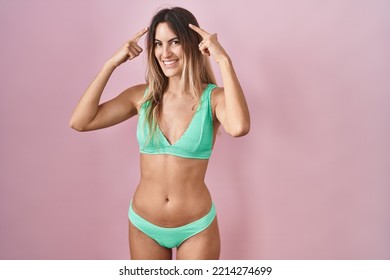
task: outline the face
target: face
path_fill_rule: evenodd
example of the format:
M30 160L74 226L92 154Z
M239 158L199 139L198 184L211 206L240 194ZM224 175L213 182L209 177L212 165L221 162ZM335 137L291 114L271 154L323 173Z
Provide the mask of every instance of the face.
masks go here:
M160 66L164 73L168 78L175 77L180 77L182 70L183 56L184 56L182 47L178 38L176 34L172 30L166 22L157 25L155 38L154 43L154 54L159 63Z

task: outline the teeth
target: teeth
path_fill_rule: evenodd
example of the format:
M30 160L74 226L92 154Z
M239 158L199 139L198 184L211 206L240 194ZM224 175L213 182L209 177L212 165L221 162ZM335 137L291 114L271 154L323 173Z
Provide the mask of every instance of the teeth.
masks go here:
M178 61L176 60L172 61L164 61L163 63L168 66L169 66L175 63L176 62Z

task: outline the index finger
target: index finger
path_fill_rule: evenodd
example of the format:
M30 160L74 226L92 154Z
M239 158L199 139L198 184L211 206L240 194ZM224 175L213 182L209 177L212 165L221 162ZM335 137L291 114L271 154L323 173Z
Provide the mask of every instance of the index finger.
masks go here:
M209 33L199 27L196 26L192 24L189 24L189 27L200 35L204 38L208 36L209 35L210 35Z
M135 34L133 38L130 40L133 41L138 42L141 37L146 33L147 33L147 32L149 28L147 27L145 27L145 28Z

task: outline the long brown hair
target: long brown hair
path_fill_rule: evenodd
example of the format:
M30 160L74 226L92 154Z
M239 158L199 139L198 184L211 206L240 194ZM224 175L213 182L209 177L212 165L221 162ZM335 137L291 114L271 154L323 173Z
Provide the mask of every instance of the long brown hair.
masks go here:
M186 9L178 7L161 9L152 19L147 36L147 48L148 64L146 76L146 81L148 85L148 91L143 100L142 103L150 102L150 106L147 106L145 120L148 124L150 131L149 140L153 139L156 130L163 94L168 85L168 79L163 72L154 53L156 29L159 23L167 23L178 38L184 53L183 64L183 69L181 77L180 86L181 90L190 92L199 103L204 84L212 83L216 84L216 80L209 62L209 58L200 53L198 46L202 39L200 35L188 27L190 23L199 27L199 25L194 15Z

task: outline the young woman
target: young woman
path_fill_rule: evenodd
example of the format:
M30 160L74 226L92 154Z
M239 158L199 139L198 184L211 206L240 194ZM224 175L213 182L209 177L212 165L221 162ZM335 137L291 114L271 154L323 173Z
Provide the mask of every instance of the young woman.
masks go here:
M177 248L176 259L218 259L220 254L220 239L215 208L204 180L208 162L219 126L221 125L227 133L235 137L242 136L249 132L250 118L245 98L229 56L217 40L217 35L209 33L200 28L193 14L182 8L161 9L153 18L149 27L140 31L108 60L86 91L77 105L70 121L70 126L78 131L94 130L112 126L138 114L137 138L140 148L140 163L141 173L140 180L129 208L129 236L131 259L172 259L172 248ZM113 71L121 64L136 57L143 51L137 42L147 33L148 64L146 83L133 86L125 90L112 100L100 104L101 95ZM213 57L220 69L224 87L217 87L208 59L209 56Z

